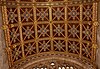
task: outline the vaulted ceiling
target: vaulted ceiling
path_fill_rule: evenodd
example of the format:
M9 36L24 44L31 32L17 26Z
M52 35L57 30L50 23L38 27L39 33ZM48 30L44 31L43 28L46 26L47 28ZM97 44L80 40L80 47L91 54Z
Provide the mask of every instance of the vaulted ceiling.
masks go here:
M86 61L87 65L89 62L93 69L95 68L95 60L97 43L96 42L96 38L97 18L97 1L82 0L83 1L77 0L78 1L72 0L74 1L62 0L20 0L22 1L16 0L6 0L8 1L3 1L1 2L2 8L3 23L3 27L2 27L5 33L5 37L7 49L9 64L9 66L15 69L15 67L21 67L21 64L25 63L29 60L26 60L30 58L41 57L38 59L41 59L49 56L50 57L58 56L60 58L61 55L63 57L62 53L63 54L68 57L65 58L77 57L75 58L79 59L78 62L81 60L81 62L85 64ZM76 65L75 65L76 67L78 66ZM49 55L44 55L47 54Z

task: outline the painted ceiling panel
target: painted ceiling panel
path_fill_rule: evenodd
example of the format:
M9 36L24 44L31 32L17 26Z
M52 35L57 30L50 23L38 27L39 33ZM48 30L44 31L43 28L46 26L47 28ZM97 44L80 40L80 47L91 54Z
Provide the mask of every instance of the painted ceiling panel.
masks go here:
M83 58L88 60L89 61L93 62L95 61L96 45L97 47L96 40L96 36L97 18L97 3L93 1L93 3L87 1L87 3L84 1L72 2L65 0L66 1L58 0L37 0L33 1L29 0L23 0L19 1L7 0L8 1L6 4L5 1L1 1L4 2L2 5L3 21L4 22L3 26L5 33L5 38L6 42L7 50L10 66L11 67L16 66L17 62L20 62L25 59L31 56L38 54L50 52L48 53L54 53L58 52L58 54L62 52L63 53L68 54L71 56L75 55L79 58L83 59Z

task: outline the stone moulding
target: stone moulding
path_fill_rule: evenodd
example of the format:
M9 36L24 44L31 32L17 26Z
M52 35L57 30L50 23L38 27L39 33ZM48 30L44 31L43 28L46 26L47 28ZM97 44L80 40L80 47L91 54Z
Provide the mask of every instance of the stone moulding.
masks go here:
M71 56L73 55L71 54L72 55L58 52L57 53L53 53L47 52L49 53L41 53L37 55L36 54L32 56L28 57L24 60L18 61L19 62L15 63L15 65L14 65L9 69L27 69L32 68L34 64L42 62L47 61L59 60L62 61L76 64L80 67L83 67L83 69L96 69L96 67L95 62L92 62L88 60L85 58L80 58L76 55ZM78 69L79 69L79 68L78 67Z

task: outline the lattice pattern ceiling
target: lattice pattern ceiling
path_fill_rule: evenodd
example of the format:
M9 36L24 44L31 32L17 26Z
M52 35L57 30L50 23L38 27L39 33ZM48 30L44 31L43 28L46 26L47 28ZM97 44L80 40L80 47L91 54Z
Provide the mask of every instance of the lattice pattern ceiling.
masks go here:
M27 3L28 2L22 2L16 1L18 2L11 2L9 1L5 4L8 6L2 6L2 11L4 20L4 24L3 28L5 32L6 42L9 60L10 61L12 65L17 61L19 60L38 53L49 52L63 52L71 54L75 54L79 56L80 57L85 57L91 60L93 60L95 59L96 35L97 17L97 3L81 3L73 4L70 2L59 0L57 1L59 2L54 2L57 0L45 0L47 2L41 2L40 4L40 0L35 0L37 1L35 3L35 1ZM41 1L45 1L43 0L41 0ZM14 0L10 0L12 1Z

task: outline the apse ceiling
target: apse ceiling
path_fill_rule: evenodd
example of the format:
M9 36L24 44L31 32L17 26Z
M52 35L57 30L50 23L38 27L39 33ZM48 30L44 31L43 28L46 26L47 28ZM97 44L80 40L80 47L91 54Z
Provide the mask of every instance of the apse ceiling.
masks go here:
M16 0L6 0L8 1L3 1L1 2L2 8L3 23L3 27L2 27L5 33L5 37L7 49L9 63L10 67L11 67L21 61L26 59L28 57L33 56L37 54L37 55L41 53L58 53L56 54L63 53L68 54L71 56L76 56L82 59L84 58L92 62L96 61L95 60L96 46L97 48L96 37L97 19L97 2L95 1L83 0L85 1L73 1L75 2L68 0L32 0L34 1L28 0L20 0L22 1Z

